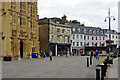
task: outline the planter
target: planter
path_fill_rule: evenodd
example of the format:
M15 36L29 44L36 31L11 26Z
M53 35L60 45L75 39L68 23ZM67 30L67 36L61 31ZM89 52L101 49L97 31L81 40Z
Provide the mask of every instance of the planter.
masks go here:
M38 53L32 53L32 58L38 58Z
M3 57L3 60L6 61L11 61L12 59L12 57L5 57L7 56Z

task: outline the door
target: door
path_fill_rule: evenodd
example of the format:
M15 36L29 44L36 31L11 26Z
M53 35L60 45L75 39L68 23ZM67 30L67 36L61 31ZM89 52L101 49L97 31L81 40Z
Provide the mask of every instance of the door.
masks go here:
M20 41L20 57L23 58L23 41Z

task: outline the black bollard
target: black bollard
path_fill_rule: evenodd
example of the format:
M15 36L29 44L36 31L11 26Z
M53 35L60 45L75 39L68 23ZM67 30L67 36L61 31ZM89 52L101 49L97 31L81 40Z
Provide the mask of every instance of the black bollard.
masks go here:
M104 69L105 71L104 65L101 65L101 80L104 80L105 73Z
M92 65L92 56L90 56L90 65Z
M100 80L100 69L97 68L96 71L96 80Z
M89 58L87 56L87 67L89 67Z

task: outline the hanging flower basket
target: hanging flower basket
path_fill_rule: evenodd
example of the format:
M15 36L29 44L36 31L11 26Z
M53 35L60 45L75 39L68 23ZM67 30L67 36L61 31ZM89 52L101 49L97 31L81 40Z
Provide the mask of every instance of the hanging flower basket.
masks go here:
M105 42L109 44L114 42L112 41L114 40L106 40Z

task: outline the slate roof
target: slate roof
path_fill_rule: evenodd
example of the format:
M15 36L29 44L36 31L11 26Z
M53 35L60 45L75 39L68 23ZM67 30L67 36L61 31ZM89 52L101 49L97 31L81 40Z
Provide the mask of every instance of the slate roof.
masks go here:
M70 24L72 28L72 34L98 35L98 36L105 36L103 29L100 28L100 27L89 27L89 26L82 26L78 24L73 24L74 23ZM73 31L75 29L75 31ZM75 28L73 29L73 28Z
M109 34L109 29L103 29L103 30L105 34ZM116 31L114 30L111 30L110 33L113 34L120 34Z

